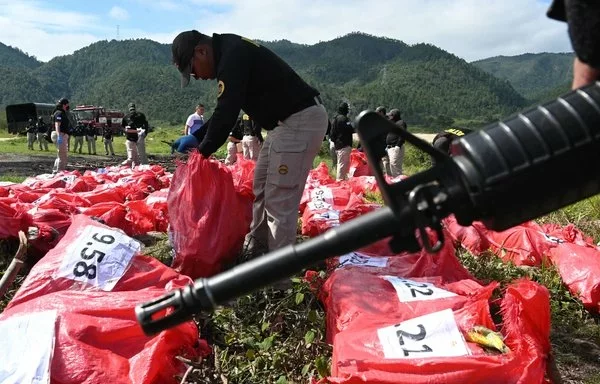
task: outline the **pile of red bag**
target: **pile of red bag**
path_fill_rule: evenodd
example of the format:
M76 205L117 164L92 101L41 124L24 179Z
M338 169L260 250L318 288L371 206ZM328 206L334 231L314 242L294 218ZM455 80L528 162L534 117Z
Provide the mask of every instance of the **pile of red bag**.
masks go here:
M498 330L489 311L493 292L498 286L497 282L484 287L470 275L455 255L454 244L448 240L436 255L425 252L392 254L384 240L350 254L327 260L330 272L323 284L313 284L326 309L328 341L333 344L331 375L323 382L344 383L541 383L544 379L547 356L549 352L550 312L548 291L534 282L524 280L515 282L506 289L501 300L502 328ZM364 192L375 189L368 185L358 186L365 176L340 182L332 181L322 163L309 177L300 208L302 215L302 233L311 237L322 233L344 221L380 207L364 201ZM473 332L483 330L496 335L503 345L503 350L495 350L474 341ZM472 247L489 248L490 240L477 237L479 233L474 230L460 234L465 238L474 238ZM307 278L315 277L309 272Z
M579 298L587 309L593 312L600 312L600 247L594 244L593 240L585 235L571 224L563 227L555 224L539 224L532 221L521 224L500 232L488 230L482 223L476 222L466 227L459 225L454 217L449 217L444 220L444 224L450 235L451 239L475 255L480 255L484 252L489 250L505 261L517 265L538 266L551 264L555 266L565 284L573 295Z
M196 325L190 321L151 337L145 336L136 320L134 309L137 304L155 299L174 289L184 287L192 282L188 277L180 275L151 257L140 254L140 244L121 231L106 226L83 215L76 215L62 240L35 265L18 291L0 317L0 328L3 332L2 365L0 372L0 382L48 382L60 384L74 383L178 383L186 368L177 355L191 360L211 352L206 343L200 339Z
M145 336L135 318L134 307L192 283L191 277L214 275L236 253L251 221L253 163L242 159L233 166L226 167L220 162L192 154L186 163L180 163L174 176L159 166L115 167L84 172L65 172L55 176L41 175L27 179L21 184L0 185L0 238L17 237L20 230L38 233L31 242L39 259L0 318L0 331L7 336L0 355L3 366L0 372L0 382L105 383L178 383L186 368L176 356L192 360L210 353L207 343L199 338L197 326L191 321L151 337ZM173 269L140 253L141 244L130 237L154 231L167 232L168 228L176 251Z
M166 197L168 193L172 175L156 164L151 166L139 166L134 169L126 167L113 167L80 173L76 171L60 173L56 175L40 175L26 179L23 183L0 187L0 228L7 228L0 231L0 238L15 237L19 230L27 231L31 226L38 232L37 238L31 242L40 257L57 244L71 224L72 216L76 214L83 214L100 220L110 226L124 230L128 235L133 236L147 233L151 231L166 231L168 222Z

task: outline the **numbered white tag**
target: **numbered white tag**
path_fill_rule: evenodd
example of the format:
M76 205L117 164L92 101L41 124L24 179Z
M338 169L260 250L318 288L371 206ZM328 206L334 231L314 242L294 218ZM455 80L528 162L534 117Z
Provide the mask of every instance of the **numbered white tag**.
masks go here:
M465 356L471 354L457 325L451 308L442 311L433 313L408 320L396 325L376 330L386 359L407 359L441 357L450 357Z
M72 184L76 179L78 177L75 175L68 175L61 177L61 180L65 181L67 184L68 185Z
M351 252L351 253L341 256L339 260L339 268L343 268L345 266L359 266L381 268L386 267L388 263L388 257L375 257L369 256L356 252Z
M0 383L8 384L29 383L41 384L50 382L50 373L51 361L54 348L56 315L56 311L45 311L19 315L0 321L0 333L2 337L2 348L0 348L0 359L2 363L0 367Z
M311 201L307 203L307 205L308 209L312 211L326 209L328 210L332 208L331 204L328 203L323 201Z
M331 225L334 226L338 226L339 224L339 211L335 210L328 210L328 211L317 214L313 217L316 219L320 219L326 221Z
M118 179L117 184L118 185L126 184L134 182L135 180L134 178L127 176L125 177L121 177L123 178Z
M456 294L437 287L431 283L419 282L394 276L379 276L389 282L390 282L396 291L400 302L408 302L426 300L433 300L456 296Z
M58 277L64 277L74 280L88 283L105 291L111 291L127 269L134 254L140 250L141 246L139 242L119 232L112 229L89 225L83 230L74 243L69 247L58 272Z
M327 187L321 186L322 187L318 187L311 190L310 195L312 201L322 201L326 202L330 204L333 204L333 194L331 189Z
M563 240L557 237L549 235L543 232L540 232L544 237L546 241L556 244L560 244L565 242L565 240Z

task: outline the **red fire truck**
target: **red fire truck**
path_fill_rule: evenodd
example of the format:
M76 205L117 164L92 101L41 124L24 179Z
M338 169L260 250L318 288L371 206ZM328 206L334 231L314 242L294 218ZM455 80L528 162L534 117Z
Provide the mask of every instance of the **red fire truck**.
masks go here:
M105 127L110 127L115 134L119 134L124 113L118 110L105 108L101 106L85 105L79 105L72 110L77 120L83 124L88 125L92 125L96 130L99 135L100 135Z

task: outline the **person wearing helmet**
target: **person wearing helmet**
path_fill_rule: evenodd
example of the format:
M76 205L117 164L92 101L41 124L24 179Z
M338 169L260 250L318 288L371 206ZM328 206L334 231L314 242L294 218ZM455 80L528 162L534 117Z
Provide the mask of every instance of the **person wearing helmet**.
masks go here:
M64 98L59 100L53 113L53 120L54 130L51 136L53 141L56 145L57 151L57 158L55 161L53 169L53 174L66 169L68 158L68 142L71 131L71 125L68 113L69 107L69 99Z
M226 142L241 110L248 114L260 127L268 132L259 154L254 173L254 190L253 219L238 261L242 262L268 251L272 251L296 242L298 208L309 172L317 155L327 128L327 113L318 91L309 85L283 60L263 45L244 37L233 34L213 34L209 36L191 29L176 36L172 44L172 60L182 75L182 86L188 85L191 75L197 79L215 79L217 84L217 103L211 118L204 124L208 127L196 133L199 141L198 151L207 158Z
M404 144L405 142L404 138L398 134L393 132L389 132L386 137L386 149L389 159L389 167L390 171L389 175L392 177L396 177L402 175L403 169L402 169L405 150ZM407 125L401 118L400 110L395 108L387 114L388 118L397 125L400 129L407 130Z
M37 139L39 143L39 149L41 150L48 151L48 142L46 139L48 132L48 127L45 123L42 116L39 116L36 125Z
M337 169L336 180L338 181L347 179L350 166L350 158L352 147L352 137L354 130L348 117L349 110L349 106L347 102L342 102L338 108L337 114L332 122L331 135L331 139L334 143L337 159Z
M449 155L451 154L450 146L453 141L463 136L474 131L464 128L448 128L443 131L438 133L434 138L432 142L433 146L443 152Z
M36 125L32 118L28 118L28 124L26 127L27 139L28 149L30 150L34 150L34 144L36 140L36 136L37 132Z

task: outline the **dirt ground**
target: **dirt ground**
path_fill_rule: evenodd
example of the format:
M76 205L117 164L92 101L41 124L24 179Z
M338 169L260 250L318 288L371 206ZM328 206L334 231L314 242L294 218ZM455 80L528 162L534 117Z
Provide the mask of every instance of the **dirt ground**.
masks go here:
M47 173L51 173L56 156L55 152L50 151L46 153L36 153L31 155L19 154L2 154L0 157L0 176L20 176L27 177ZM69 153L67 171L78 170L82 172L86 170L91 170L104 167L118 165L125 160L125 156L82 156ZM172 157L168 156L155 156L149 155L149 161L153 164L158 164L172 172L175 168L175 163Z

